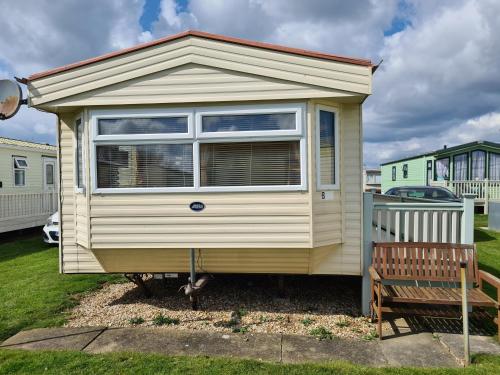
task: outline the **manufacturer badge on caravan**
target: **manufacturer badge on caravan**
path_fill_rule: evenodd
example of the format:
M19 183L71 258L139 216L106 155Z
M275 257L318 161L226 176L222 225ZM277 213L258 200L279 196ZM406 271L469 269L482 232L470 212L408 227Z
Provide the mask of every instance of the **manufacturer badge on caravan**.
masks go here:
M192 202L189 207L190 207L191 210L198 212L202 211L205 207L205 204L201 202Z

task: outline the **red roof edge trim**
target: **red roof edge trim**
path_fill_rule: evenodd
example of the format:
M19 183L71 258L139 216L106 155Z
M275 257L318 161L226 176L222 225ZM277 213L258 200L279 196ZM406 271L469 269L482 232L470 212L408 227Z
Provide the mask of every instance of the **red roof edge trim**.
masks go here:
M266 43L247 40L238 38L230 37L193 30L189 30L180 33L131 47L88 59L34 74L28 77L27 81L31 81L92 64L98 62L123 55L143 49L186 37L191 36L220 41L247 46L311 57L370 67L374 67L371 61L367 59L354 58L300 49L293 48Z

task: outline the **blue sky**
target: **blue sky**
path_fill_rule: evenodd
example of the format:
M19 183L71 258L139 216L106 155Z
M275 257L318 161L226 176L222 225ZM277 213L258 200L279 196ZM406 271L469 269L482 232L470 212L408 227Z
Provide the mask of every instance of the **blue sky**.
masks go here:
M364 104L364 151L366 165L373 167L382 162L441 147L483 139L500 142L500 37L500 0L358 0L354 1L336 0L111 0L68 0L56 2L49 0L0 0L9 7L10 17L4 18L0 35L0 77L27 76L33 73L116 50L189 29L193 29L301 48L384 61L374 78L374 93ZM0 123L0 135L42 142L55 143L55 116L24 107L15 118Z
M139 21L142 29L148 31L152 31L152 27L154 22L158 20L159 14L160 12L161 0L146 0L144 5L143 12L141 16Z

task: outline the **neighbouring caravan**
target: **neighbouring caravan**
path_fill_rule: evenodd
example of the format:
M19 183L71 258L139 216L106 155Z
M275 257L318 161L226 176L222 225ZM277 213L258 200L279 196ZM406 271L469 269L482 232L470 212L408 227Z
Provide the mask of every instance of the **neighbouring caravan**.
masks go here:
M253 273L362 275L362 103L372 91L372 76L376 67L369 60L349 58L232 38L195 31L189 31L156 41L34 75L27 79L30 106L57 114L61 179L61 271L65 273L117 272L122 273L187 272L190 267L190 248L196 249L196 265L199 270L215 273Z
M50 145L0 137L0 233L44 225L50 215L57 211L58 204L57 183L57 147Z

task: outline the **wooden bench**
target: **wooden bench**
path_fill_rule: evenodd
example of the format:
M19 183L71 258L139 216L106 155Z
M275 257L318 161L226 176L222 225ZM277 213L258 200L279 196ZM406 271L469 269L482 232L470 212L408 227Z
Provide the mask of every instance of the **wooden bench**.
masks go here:
M468 302L472 307L492 307L497 309L497 317L495 321L499 329L500 338L500 281L497 277L478 269L477 253L474 245L467 245L443 243L397 243L373 243L372 263L369 269L371 281L371 320L377 319L378 338L382 338L382 321L383 313L391 312L417 314L423 310L415 307L427 305L454 306L461 306L460 267L461 260L467 262ZM497 300L492 299L482 290L485 282L497 288Z

